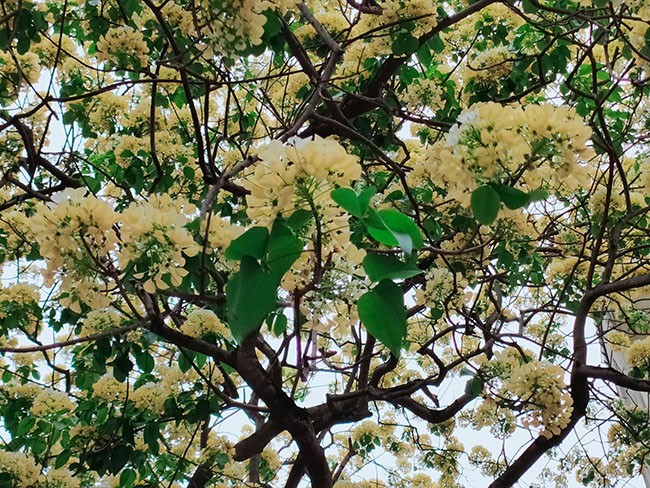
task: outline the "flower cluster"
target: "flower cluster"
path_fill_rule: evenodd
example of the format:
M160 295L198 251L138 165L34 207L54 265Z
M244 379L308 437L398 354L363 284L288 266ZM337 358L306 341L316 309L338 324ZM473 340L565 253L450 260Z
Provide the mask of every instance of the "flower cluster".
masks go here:
M451 128L445 140L435 144L428 149L424 157L416 162L412 178L423 176L448 191L449 195L464 204L468 205L470 192L485 183L509 183L518 179L524 190L533 190L541 187L567 191L571 191L578 186L586 171L583 163L591 158L593 152L588 143L591 133L589 128L569 107L550 105L503 105L491 102L478 104L458 116L458 124Z
M219 263L227 267L232 261L221 259L224 251L228 248L232 241L241 235L245 230L243 227L233 224L229 220L216 215L211 215L202 221L201 226L201 235L207 239L206 254L217 254L216 259L222 261Z
M105 35L101 37L97 44L97 58L99 62L106 62L109 66L113 66L121 68L134 67L139 68L147 65L149 49L145 40L143 33L129 26L119 26L108 30Z
M417 304L429 307L442 309L445 305L453 307L457 307L471 298L471 293L464 294L456 293L457 290L462 289L467 286L467 280L459 274L451 272L448 268L432 268L425 273L426 285L424 289L417 289L415 299Z
M226 337L230 335L228 329L214 312L206 309L192 309L187 315L187 317L181 327L181 332L194 337L200 337L209 334L214 334L219 337Z
M488 402L494 405L503 404L509 407L514 404L519 405L524 417L522 421L524 427L537 429L540 435L549 438L560 433L561 429L568 425L573 409L573 402L564 379L565 372L560 366L544 361L533 359L533 355L527 352L524 358L519 351L513 348L509 348L496 354L494 359L482 365L481 370L488 380L497 389L493 398L488 397L484 403Z
M631 367L634 367L642 369L646 371L650 371L650 336L644 339L633 341L627 350L627 359Z
M112 133L125 113L129 113L129 106L128 99L111 91L101 94L93 99L93 103L91 104L88 116L94 131Z
M103 332L117 328L121 326L122 318L119 313L110 309L96 309L89 311L82 323L82 328L84 335L91 335Z
M573 402L563 378L564 370L560 367L544 361L531 361L521 365L512 371L509 379L503 387L510 393L525 402L524 409L526 416L523 422L525 427L541 428L540 435L549 438L560 433L561 430L569 424Z
M402 0L388 0L380 3L382 10L380 15L365 15L360 17L358 22L353 23L351 38L362 36L369 32L378 31L390 32L391 35L381 35L373 37L367 37L360 41L355 42L346 50L342 69L345 74L357 73L363 64L363 60L370 58L383 56L391 54L395 39L401 36L408 36L419 38L436 26L437 22L439 3L423 0L408 1ZM410 32L406 32L400 28L408 19L413 27Z
M63 411L70 411L74 410L75 406L69 398L68 394L64 392L48 388L45 388L39 392L37 396L34 398L33 403L30 409L33 415L40 417L59 413Z
M121 233L122 245L118 253L118 260L123 270L127 270L131 265L134 269L136 279L142 279L144 289L150 293L154 293L156 288L165 289L171 285L178 286L189 272L183 268L186 261L184 255L191 257L197 254L201 249L185 226L190 221L189 217L195 210L193 206L180 199L173 201L168 194L151 196L148 202L133 202L121 215L122 219Z
M509 60L513 57L507 46L499 46L483 51L482 51L471 60L463 72L462 77L468 81L471 81L477 84L489 85L499 83L510 74L512 68L512 64Z
M444 94L439 80L435 80L424 78L417 80L407 86L402 94L402 100L406 107L412 111L425 113L427 108L435 112L444 107Z
M35 462L34 458L27 454L19 452L15 452L0 450L0 473L11 475L12 486L23 488L27 488L36 485L40 477L40 471Z
M313 216L318 224L310 230L310 236L315 242L319 237L324 255L344 256L353 263L359 263L364 254L351 245L347 214L331 199L330 192L338 186L349 186L361 176L361 167L356 157L351 155L336 141L317 137L310 141L300 140L291 145L284 145L278 141L273 141L258 153L260 160L255 169L242 183L251 192L247 197L247 214L254 223L270 226L278 216L288 217L298 210L306 211ZM292 282L295 286L303 280L298 275L311 268L314 252L304 253L294 265L291 272L297 275Z
M262 163L256 165L254 173L244 181L244 186L252 193L246 197L248 206L247 211L249 217L254 221L268 225L273 222L278 215L288 216L298 209L315 211L318 204L331 202L329 192L336 186L348 186L361 175L361 168L356 157L349 155L339 143L333 140L323 139L317 136L313 141L296 141L294 145L284 145L278 141L273 141L257 153Z
M37 336L41 325L40 321L41 313L39 306L39 293L37 288L33 285L18 283L5 288L0 288L0 325L4 319L10 318L11 320L5 323L11 328L18 326Z
M203 28L203 32L211 41L215 52L222 54L230 54L245 50L247 45L256 46L261 45L266 18L262 13L268 9L285 11L296 3L291 0L284 0L273 2L265 0L237 0L226 2L211 0L202 0L197 4L198 12L202 14L200 21L207 21L207 25Z
M118 401L121 402L126 399L126 385L116 380L109 372L101 377L93 383L93 392L92 394L93 398L101 399L110 402Z
M98 281L98 269L108 266L110 261L109 254L115 250L118 240L113 227L116 222L116 215L112 207L106 202L91 195L86 197L84 188L72 190L66 190L54 196L52 203L38 205L34 216L29 221L47 266L43 273L46 286L52 286L56 278L60 277L60 290L68 295L62 297L62 304L80 312L79 302L87 303L93 308L100 308L108 306L110 301L106 295L107 284Z

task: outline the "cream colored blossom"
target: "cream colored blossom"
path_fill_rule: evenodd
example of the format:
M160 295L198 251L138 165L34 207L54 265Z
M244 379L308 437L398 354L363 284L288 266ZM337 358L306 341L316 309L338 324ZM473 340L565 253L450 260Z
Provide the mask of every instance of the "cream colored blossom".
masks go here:
M132 203L121 215L121 247L117 255L121 268L126 270L130 263L135 265L135 277L144 281L143 285L146 292L153 293L157 289L165 289L170 286L162 279L168 277L172 286L179 286L188 272L184 267L186 261L183 254L191 257L197 254L201 249L185 226L190 221L188 216L195 211L194 207L181 199L172 200L168 194L151 196L149 201Z
M544 361L531 361L520 365L512 371L509 379L504 385L504 390L523 401L526 414L523 423L525 427L541 428L540 435L549 438L560 433L562 429L568 425L573 408L573 401L564 382L564 370L560 367Z
M112 402L116 401L121 402L126 399L126 385L117 381L110 373L104 375L93 383L93 397Z
M314 218L309 222L308 237L322 246L321 254L342 262L348 261L357 264L363 259L364 253L351 244L347 213L332 200L330 193L338 186L349 186L361 176L361 167L357 158L349 154L337 141L318 137L313 140L297 140L291 145L284 145L278 141L272 141L258 152L260 160L242 183L251 193L246 196L248 217L257 225L271 226L277 216L288 217L298 210L308 212ZM290 273L283 282L283 288L291 290L302 282L308 282L315 256L309 245L294 264Z
M230 335L228 328L224 325L214 312L206 309L193 309L188 314L186 319L181 326L181 332L194 337L200 337L207 334L214 334L220 337L229 337Z
M645 337L647 338L632 342L627 351L627 359L630 366L634 367L647 369L650 368L650 337Z
M151 410L153 412L159 415L164 412L164 402L171 392L167 391L162 384L152 383L147 383L131 391L129 395L129 400L133 402L138 408Z
M509 181L514 175L520 175L521 189L529 191L544 187L560 192L572 191L582 185L587 174L586 163L594 154L588 143L591 133L590 129L570 108L551 104L537 105L503 105L495 103L480 103L458 116L459 123L450 129L445 141L441 141L428 148L425 158L419 159L414 164L414 176L424 177L447 191L451 197L468 207L471 192L477 187L487 183L501 183Z
M117 311L109 309L97 309L89 312L86 317L82 322L82 327L84 335L91 335L111 330L120 327L122 322L122 317Z
M461 76L468 81L471 81L478 84L497 84L503 81L509 74L512 68L511 60L514 58L506 46L499 46L487 50L481 51L468 62L467 67Z
M40 470L32 456L28 454L20 452L12 452L4 450L0 450L0 473L6 473L12 476L12 486L16 488L30 488L38 484L40 476Z
M122 68L133 67L147 67L149 58L148 57L149 49L145 40L143 33L129 26L121 25L122 26L110 28L100 39L97 43L97 58L99 62L105 62L110 65Z
M108 287L106 282L97 281L97 261L106 264L110 261L110 255L116 248L118 240L113 227L116 221L116 214L108 203L92 195L85 196L86 189L66 190L54 196L52 203L42 204L36 207L36 213L29 221L47 266L43 273L46 286L53 286L56 277L60 278L60 291L69 295L62 299L62 304L80 312L79 303L86 303L93 307L106 307L111 302L107 295Z
M74 410L75 406L66 393L61 391L45 388L36 396L30 409L33 415L40 417L46 416L52 414L57 414L63 411L70 411Z
M81 485L81 480L71 470L62 468L63 469L52 469L48 470L44 477L46 480L46 488L79 488Z
M629 347L631 343L629 334L621 331L612 331L605 334L605 339L613 351L618 352L625 351Z

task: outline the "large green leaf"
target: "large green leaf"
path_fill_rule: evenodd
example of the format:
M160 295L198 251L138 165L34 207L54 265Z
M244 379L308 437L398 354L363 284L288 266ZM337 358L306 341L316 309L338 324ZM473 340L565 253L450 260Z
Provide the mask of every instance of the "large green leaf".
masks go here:
M480 223L484 225L489 225L493 223L497 216L500 208L500 196L493 188L487 185L484 185L474 190L471 196L471 208L476 219Z
M277 219L273 226L271 234L268 241L268 254L267 261L269 268L278 282L282 279L283 275L289 270L294 262L299 258L303 248L303 241L293 235L288 226L278 220Z
M377 188L373 186L369 186L364 188L358 195L358 202L362 215L365 215L368 209L371 200L374 195L377 194Z
M502 184L493 184L492 187L498 194L501 200L505 205L507 207L512 210L524 207L530 203L530 198L529 194L513 187Z
M362 217L364 212L361 211L357 195L353 189L349 188L337 188L330 193L330 195L337 204L349 213L357 217Z
M269 234L268 230L264 227L252 227L236 239L232 241L230 245L225 252L225 258L233 260L241 260L246 255L261 259L266 253Z
M393 256L377 254L367 254L363 261L363 267L368 277L371 281L376 282L386 279L404 279L412 277L422 273L422 270L406 263Z
M297 209L286 221L287 225L292 229L296 230L300 230L304 228L314 217L312 212L304 209Z
M399 358L402 342L407 332L406 321L406 312L404 306L404 297L401 288L390 280L383 280L373 289L360 297L357 305L360 319L370 334L387 347L395 356Z
M258 329L268 314L276 309L277 291L277 281L271 272L262 268L252 256L244 256L241 261L240 271L229 279L226 289L226 294L228 310L228 324L235 340L240 343L252 332Z
M397 35L394 39L391 46L392 52L395 56L411 55L417 51L419 47L419 40L411 35L409 32L402 32Z
M349 213L354 216L361 218L365 215L368 209L371 199L375 195L377 190L374 186L364 188L358 195L352 188L339 188L332 191L330 195L337 204Z
M422 248L423 240L419 229L412 219L397 210L388 209L375 212L371 212L367 227L369 234L375 239L381 243L390 246L399 246L407 254L411 253L413 249Z
M112 447L110 451L110 458L109 465L111 474L115 475L120 472L129 461L133 453L133 449L129 446L125 444L119 444Z
M482 394L484 387L484 382L482 378L477 375L469 380L466 384L465 389L465 393L474 397L478 397Z

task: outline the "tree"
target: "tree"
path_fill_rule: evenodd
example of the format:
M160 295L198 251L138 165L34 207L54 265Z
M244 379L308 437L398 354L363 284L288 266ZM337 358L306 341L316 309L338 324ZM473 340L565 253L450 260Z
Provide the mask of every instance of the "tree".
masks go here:
M650 452L648 412L618 398L617 388L650 393L650 320L634 303L650 292L650 207L649 118L650 9L643 0L334 1L194 0L5 0L0 3L0 246L4 272L0 297L1 487L204 486L467 486L472 471L480 471L493 487L513 486L535 464L543 486L563 486L571 477L588 486L613 486L640 472ZM630 367L614 369L600 348L617 350Z

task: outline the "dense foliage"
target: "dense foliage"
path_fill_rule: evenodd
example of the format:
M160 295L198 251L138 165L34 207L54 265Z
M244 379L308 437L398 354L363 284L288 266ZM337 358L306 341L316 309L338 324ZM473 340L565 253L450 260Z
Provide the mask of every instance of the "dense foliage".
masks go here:
M650 392L650 320L637 301L650 293L650 8L644 0L346 0L83 0L1 0L0 5L0 253L3 273L0 291L0 487L183 486L446 487L487 485L512 486L522 477L541 486L614 486L639 473L650 453L648 412L620 388Z

